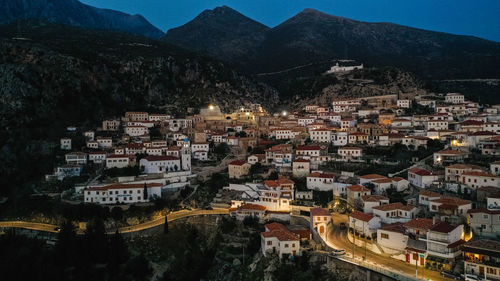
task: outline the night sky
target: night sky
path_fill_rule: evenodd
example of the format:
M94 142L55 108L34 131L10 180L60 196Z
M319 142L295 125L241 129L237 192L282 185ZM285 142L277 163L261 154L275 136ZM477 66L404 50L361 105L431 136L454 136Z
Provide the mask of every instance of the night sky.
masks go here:
M182 25L193 18L205 9L212 9L218 6L226 5L253 19L271 27L275 26L306 8L313 8L329 14L351 18L356 20L372 22L390 22L425 29L446 32L463 35L471 35L500 42L500 0L494 0L231 0L106 0L80 0L84 3L101 8L113 9L132 14L141 14L153 24L164 31Z

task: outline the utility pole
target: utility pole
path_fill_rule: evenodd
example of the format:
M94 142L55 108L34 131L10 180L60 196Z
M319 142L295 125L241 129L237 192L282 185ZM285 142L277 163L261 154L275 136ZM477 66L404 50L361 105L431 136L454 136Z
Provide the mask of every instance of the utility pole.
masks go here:
M417 259L415 259L415 263L416 269L415 267L416 271L416 278L418 278L418 263L419 255L417 252Z
M355 257L355 232L356 230L355 231L356 224L354 220L353 227L353 261Z
M366 246L367 240L366 234L364 230L365 230L365 221L363 221L363 229L364 241L364 245L365 251L363 260L365 260L366 262L367 258L367 250Z

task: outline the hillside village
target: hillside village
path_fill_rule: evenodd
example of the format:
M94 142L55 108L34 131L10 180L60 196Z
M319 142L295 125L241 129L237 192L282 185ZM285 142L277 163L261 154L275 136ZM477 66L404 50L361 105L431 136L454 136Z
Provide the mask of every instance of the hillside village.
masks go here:
M165 114L142 112L125 112L123 116L102 121L102 127L83 131L77 126L67 128L66 137L60 139L60 150L65 151L64 163L54 168L54 173L46 176L48 183L78 178L91 166L92 174L76 184L65 195L77 202L117 206L146 203L156 199L174 196L184 189L199 185L215 174L224 174L224 186L202 205L192 200L193 208L226 209L232 218L243 221L250 216L267 225L261 236L261 249L263 254L274 252L281 258L302 255L304 242L313 239L331 249L342 247L343 254L354 245L362 249L429 270L471 274L491 279L500 278L500 242L494 241L500 234L500 105L485 106L466 100L462 94L449 93L444 95L432 94L426 96L395 95L333 100L329 106L309 105L297 111L268 112L258 104L246 104L233 113L223 113L215 103L181 119ZM309 217L310 229L297 228L289 224L292 216ZM348 237L340 245L331 243L343 233ZM85 140L81 148L76 142L82 135Z

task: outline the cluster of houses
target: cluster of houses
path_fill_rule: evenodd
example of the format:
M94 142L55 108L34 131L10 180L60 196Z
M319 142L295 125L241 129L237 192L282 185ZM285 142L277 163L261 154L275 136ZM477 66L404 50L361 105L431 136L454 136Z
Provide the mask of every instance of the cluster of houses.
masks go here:
M80 175L86 165L94 164L105 169L139 167L141 176L119 177L117 181L107 183L91 182L76 191L83 193L85 202L103 204L146 202L169 188L181 188L189 183L193 164L199 161L218 161L213 148L224 144L244 157L228 162L228 177L234 181L220 191L213 204L227 207L232 217L243 219L249 216L262 220L289 220L296 200L312 200L312 191L332 192L335 199L344 202L352 211L349 216L349 230L352 239L363 239L397 259L420 266L435 266L439 268L452 268L459 257L467 257L466 271L500 276L500 269L477 266L476 261L498 259L498 245L490 248L470 237L477 236L495 238L500 236L500 164L497 157L500 153L500 105L486 106L465 99L464 95L456 93L441 95L408 93L370 97L333 100L330 105L307 105L301 111L270 114L257 104L247 104L232 113L223 113L217 105L210 105L182 118L144 112L127 112L119 119L103 120L101 128L83 132L86 147L74 147L75 134L61 139L60 149L66 151L65 164L56 167L54 174L47 177L60 180ZM431 143L438 141L446 146L426 160L418 162L399 175L332 173L325 168L329 162L367 163L365 151L368 147L402 145L411 150L426 150ZM311 234L325 235L331 219L326 209L311 209L311 226L309 234L303 230L295 230L278 223L267 224L262 236L262 253L275 252L281 255L300 255L300 239L310 239ZM280 173L276 180L254 181L251 172L254 165L266 167ZM363 65L335 65L330 72L350 71ZM305 179L307 191L298 191L292 178ZM408 194L401 203L387 197L392 192ZM477 158L493 160L488 163L469 161ZM423 109L427 114L415 114Z

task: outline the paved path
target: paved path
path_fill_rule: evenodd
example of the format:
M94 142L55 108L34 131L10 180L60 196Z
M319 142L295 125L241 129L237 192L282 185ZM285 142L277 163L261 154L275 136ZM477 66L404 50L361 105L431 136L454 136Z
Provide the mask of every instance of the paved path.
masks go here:
M16 221L2 221L0 224L0 228L19 228L39 231L55 233L59 232L59 226L50 224L38 223L34 222ZM183 210L174 212L167 215L169 222L188 217L204 215L223 215L228 214L228 209L214 209L212 210ZM163 225L165 220L165 216L161 216L153 220L140 224L132 226L124 227L108 231L107 234L113 234L117 230L121 233L128 233L145 230L151 228ZM82 234L81 230L78 234Z

